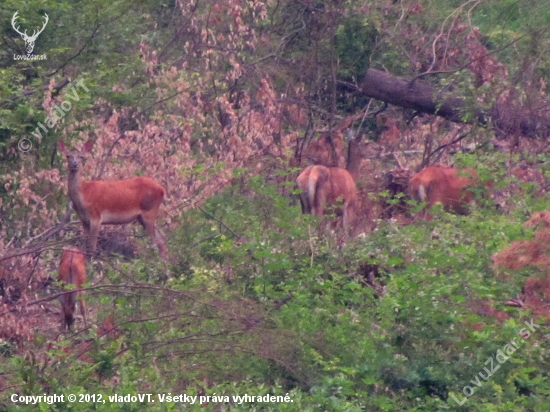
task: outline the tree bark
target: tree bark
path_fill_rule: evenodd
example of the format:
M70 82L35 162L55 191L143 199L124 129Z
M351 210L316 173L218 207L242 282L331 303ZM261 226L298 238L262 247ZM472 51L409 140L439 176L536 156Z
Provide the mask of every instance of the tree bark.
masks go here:
M359 90L368 96L391 104L425 113L437 115L454 122L484 124L491 120L496 133L503 137L515 134L520 134L532 138L546 138L550 136L550 121L546 112L547 103L543 102L538 106L543 109L536 111L528 110L513 102L507 102L498 106L496 105L485 111L479 108L468 107L467 102L461 97L452 94L439 91L424 81L417 79L413 81L374 69L368 69L364 80Z
M361 91L370 97L405 108L416 110L425 113L438 115L454 122L472 122L472 116L465 116L466 112L464 99L448 93L442 93L423 81L419 80L412 81L377 70L368 68L366 76L361 86ZM486 114L477 108L473 113L475 119L482 123L486 122Z

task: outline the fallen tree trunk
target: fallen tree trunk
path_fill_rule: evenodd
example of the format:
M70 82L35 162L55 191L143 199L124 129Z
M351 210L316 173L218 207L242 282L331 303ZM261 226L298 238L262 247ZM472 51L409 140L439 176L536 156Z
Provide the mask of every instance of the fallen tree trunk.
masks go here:
M515 104L508 102L504 105L494 106L487 110L469 107L465 99L450 93L441 92L429 84L419 79L410 80L374 69L368 69L363 82L359 90L369 97L383 101L387 103L425 113L437 115L454 122L486 124L490 120L497 134L505 136L520 133L526 137L537 138L547 138L550 134L550 122L547 111L548 104L540 103L540 110L535 112L527 110Z

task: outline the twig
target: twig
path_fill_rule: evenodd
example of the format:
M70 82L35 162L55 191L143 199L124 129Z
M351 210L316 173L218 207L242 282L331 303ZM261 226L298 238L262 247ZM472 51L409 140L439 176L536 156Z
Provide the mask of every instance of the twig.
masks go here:
M162 287L158 287L150 285L129 285L109 284L107 285L98 285L92 286L60 292L51 296L46 297L23 304L24 307L27 307L37 305L43 302L47 302L69 293L73 293L76 291L87 291L99 289L142 289L166 292L178 295L182 295L186 298L197 302L201 304L211 306L215 308L215 305L205 302L200 301L189 294L185 292ZM8 313L16 311L17 307L15 306L0 313L0 317Z
M404 168L401 163L397 156L398 155L394 152L392 152L392 154L397 163L397 165L398 165L400 169L404 169Z
M54 90L57 94L58 93L71 82L69 79L65 78L60 83L52 87L52 93ZM22 96L29 96L34 94L36 90L27 90L23 92L22 91ZM45 91L49 89L49 86L44 86L43 89Z
M214 220L219 223L227 230L233 234L237 239L241 239L243 237L239 235L225 224L225 223L217 218L213 215L208 212L199 206L197 206L197 210L198 209L205 214Z
M53 76L69 64L69 63L80 55L88 45L97 32L101 26L101 24L97 23L97 21L96 20L97 25L88 39L77 53L72 56L53 72L46 75L49 77Z
M63 230L67 224L72 223L78 223L78 221L69 222L68 219L70 216L70 210L67 214L67 211L62 217L60 222L54 227L50 228L39 234L33 237L28 239L23 245L23 247L27 247L31 244L38 239L42 238L40 242L45 242L53 236Z

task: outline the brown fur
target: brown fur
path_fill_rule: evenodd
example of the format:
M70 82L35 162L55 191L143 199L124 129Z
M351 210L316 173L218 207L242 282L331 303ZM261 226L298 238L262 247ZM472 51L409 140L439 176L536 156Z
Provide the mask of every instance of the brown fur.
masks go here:
M439 166L431 166L424 169L412 177L409 182L409 191L411 196L415 199L421 202L428 202L427 209L431 208L435 203L441 203L447 211L451 211L461 214L468 214L465 205L471 202L473 198L473 193L467 188L472 186L479 180L476 173L473 169L465 169L460 171L454 168ZM424 214L426 218L431 218L425 209Z
M104 224L125 224L137 220L144 228L148 235L157 246L162 257L166 257L166 248L164 236L155 226L160 207L166 194L165 189L153 179L146 177L136 177L112 182L98 181L80 181L80 169L82 153L78 151L69 151L62 142L58 140L57 147L66 157L69 169L69 177L68 181L69 197L82 223L88 238L88 247L91 253L95 252L100 226ZM90 152L93 143L89 140L85 145L82 152Z
M61 304L63 314L62 325L62 329L70 330L74 320L74 314L76 306L77 297L84 292L78 291L86 281L86 268L84 256L78 248L74 247L64 249L59 266L59 281L67 285L75 285L76 291L62 295L59 299ZM86 311L84 301L80 299L78 300L81 314L86 326Z
M302 213L310 213L317 216L322 217L326 206L331 206L337 204L339 199L342 204L342 209L337 210L337 214L343 216L343 221L344 227L348 227L353 219L353 209L357 200L357 191L354 180L348 171L344 169L334 167L328 168L324 166L317 165L306 168L298 177L297 184L301 191L300 197L302 206Z
M297 185L301 192L300 197L302 208L302 213L309 213L317 216L322 217L327 206L333 206L341 203L343 207L335 212L343 217L343 227L348 229L355 219L354 213L357 200L357 190L355 180L357 176L361 160L361 156L358 152L357 142L352 140L348 152L348 165L346 169L316 165L306 167L300 174L296 180Z

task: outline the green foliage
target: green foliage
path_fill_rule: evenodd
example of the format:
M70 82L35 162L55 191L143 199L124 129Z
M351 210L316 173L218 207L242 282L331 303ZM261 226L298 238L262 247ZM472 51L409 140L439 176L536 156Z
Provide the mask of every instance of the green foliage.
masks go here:
M522 281L503 282L493 274L491 255L515 239L525 237L520 221L502 216L491 208L474 208L469 216L457 216L434 210L434 220L403 227L390 221L380 222L376 230L364 238L349 240L345 248L338 251L331 234L313 226L318 219L300 215L297 207L258 177L232 187L209 199L202 207L182 215L180 228L171 243L177 245L180 258L165 277L161 267L137 260L107 274L113 287L131 276L136 286L128 285L115 294L119 317L142 320L118 325L122 335L114 340L94 339L87 354L91 360L66 360L43 367L36 359L12 358L13 368L19 375L22 393L40 393L45 384L54 392L117 394L164 393L168 387L180 393L198 395L197 383L207 378L216 381L205 393L219 396L288 395L293 403L239 404L231 399L227 410L459 410L451 395L463 399L462 390L486 366L485 361L518 335L528 315L508 310L510 318L502 324L483 313L481 302L501 302L517 293ZM492 408L526 410L547 399L546 388L547 376L540 364L547 351L539 344L544 332L538 329L505 364L467 399L466 409L474 402L482 411ZM375 279L384 289L370 288L362 281L360 267L367 262L380 268L381 278ZM50 359L62 358L62 349L49 352ZM120 382L117 386L104 385L115 377ZM122 408L122 404L110 404L109 408Z
M360 83L369 66L369 62L375 42L376 36L376 30L368 20L358 16L354 16L344 21L343 25L338 28L336 35L336 47L338 51L339 59L342 70L341 74L344 80Z
M154 2L141 2L139 8L132 7L132 2L127 1L77 2L64 2L46 3L40 0L26 2L23 6L20 2L8 1L2 5L2 23L6 30L9 47L0 52L0 153L0 159L15 161L14 152L7 148L17 149L17 142L22 138L31 139L33 149L45 147L50 151L61 127L57 125L38 139L32 134L47 116L42 108L43 90L53 76L57 85L65 78L75 81L82 79L90 91L80 94L81 100L75 104L63 121L79 120L89 115L90 103L101 98L118 108L132 104L149 106L154 98L152 90L145 81L138 81L134 75L142 70L138 51L140 37L150 33L147 23L149 14L163 15L168 9ZM37 39L34 54L47 54L47 60L35 62L15 61L12 55L24 53L20 37L11 27L11 18L15 11L19 11L19 21L22 29L32 33L31 27L41 27L44 12L48 14L50 20L44 31ZM60 91L61 95L71 91L71 85ZM115 85L124 92L112 92ZM47 165L48 157L43 156L43 165ZM132 82L131 87L123 87L128 81ZM7 171L11 164L3 164Z
M532 238L532 233L521 225L532 212L550 208L549 199L535 183L521 183L506 170L520 155L492 153L485 130L472 129L483 149L474 155L455 155L456 166L475 168L482 180L469 216L454 216L435 206L432 220L403 225L390 220L377 222L375 231L349 240L316 217L301 215L297 201L288 195L294 184L286 173L255 175L239 160L229 174L219 146L225 140L239 140L248 120L252 130L273 121L276 143L290 123L271 115L271 103L248 102L259 89L260 79L274 83L261 93L284 96L272 99L304 101L321 120L358 112L367 102L348 85L359 84L369 65L389 68L395 74L410 74L430 66L434 33L444 32L447 17L465 3L427 1L390 7L345 1L345 11L322 1L269 3L265 20L251 3L199 2L181 18L173 3L117 1L79 2L9 1L2 5L6 41L13 49L22 42L10 29L9 18L18 9L28 27L38 23L43 12L50 14L50 24L35 46L49 55L43 64L13 61L7 51L0 52L0 137L1 175L24 167L27 174L50 169L55 139L85 131L97 133L106 112L121 112L119 135L152 126L149 137L169 135L167 162L186 147L199 160L185 164L170 163L182 187L194 179L203 183L216 173L234 183L180 214L169 236L170 261L157 262L156 251L141 242L139 258L121 264L116 258L90 260L92 287L85 296L97 320L87 331L61 335L35 333L20 344L0 338L0 384L9 379L7 394L71 393L110 396L144 393L230 396L230 403L201 405L124 403L110 402L88 406L100 410L188 410L337 411L544 410L549 402L547 331L540 327L460 408L452 398L463 399L463 391L486 365L486 361L517 336L532 315L523 309L505 307L504 302L518 294L530 269L504 275L495 273L491 256L514 241ZM527 56L541 56L536 72L543 77L550 73L546 54L540 53L536 25L547 20L548 12L540 3L489 2L474 5L481 11L471 16L487 33L483 43L513 70L520 71L516 50L529 46ZM17 140L30 136L49 114L43 109L45 84L68 78L84 80L88 90L65 118L63 128L49 130L32 156L17 158ZM470 104L463 114L463 120L471 119L476 98L490 90L476 84L471 73L464 70L435 83L461 93ZM0 209L3 245L11 238L29 238L32 220L22 208ZM27 184L41 194L31 199L31 207L44 197L44 209L56 211L67 203L56 186L34 180ZM293 401L281 403L237 402L232 396L287 396ZM550 165L544 154L522 154L522 159L538 166L548 179ZM8 202L25 175L0 184L0 196ZM507 203L500 210L487 194L485 182L491 181ZM100 322L114 313L117 333L99 337ZM31 251L50 265L52 252L37 248ZM169 82L152 75L177 66ZM374 282L364 277L366 266L378 269ZM73 405L59 403L43 410L74 409ZM0 410L16 409L20 406L0 401ZM196 199L180 199L178 212ZM200 162L209 156L221 158L213 163ZM32 274L22 280L24 295ZM255 117L242 117L260 106ZM447 47L459 46L450 35ZM517 47L504 47L509 41L518 40ZM374 119L363 123L374 130ZM423 41L431 46L422 54ZM84 123L89 116L99 122Z

